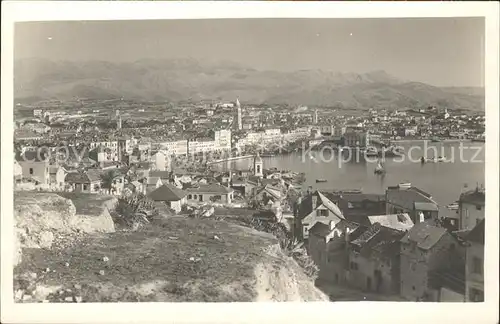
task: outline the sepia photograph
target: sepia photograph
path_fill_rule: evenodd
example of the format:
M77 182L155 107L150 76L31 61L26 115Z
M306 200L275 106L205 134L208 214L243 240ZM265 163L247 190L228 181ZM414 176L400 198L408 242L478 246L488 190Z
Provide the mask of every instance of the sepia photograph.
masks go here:
M486 236L498 245L498 232L485 234L488 227L498 227L498 203L485 198L488 190L498 194L498 184L486 178L499 176L487 168L487 159L498 167L498 126L491 137L486 129L488 109L498 111L498 107L487 107L486 90L487 39L486 16L403 17L331 18L264 17L224 19L138 19L17 21L12 26L12 102L1 110L11 112L8 157L3 154L8 145L2 128L2 167L7 164L13 169L2 171L2 197L11 197L13 263L10 292L14 304L59 303L152 303L323 302L336 306L340 302L469 303L499 302L485 298ZM2 222L7 213L2 203ZM490 263L498 274L498 264Z

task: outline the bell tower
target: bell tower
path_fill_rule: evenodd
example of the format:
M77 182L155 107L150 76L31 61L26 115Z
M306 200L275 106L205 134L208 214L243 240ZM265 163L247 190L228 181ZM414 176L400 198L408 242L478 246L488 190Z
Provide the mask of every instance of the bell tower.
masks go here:
M253 164L254 170L254 175L259 177L263 177L263 162L258 152L254 159L254 166Z

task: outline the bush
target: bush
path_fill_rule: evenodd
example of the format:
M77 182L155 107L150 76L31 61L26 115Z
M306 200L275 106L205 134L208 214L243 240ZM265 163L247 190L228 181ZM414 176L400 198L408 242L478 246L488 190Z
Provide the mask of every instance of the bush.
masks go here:
M136 229L141 226L149 223L159 213L154 202L142 194L138 193L130 196L124 196L119 198L115 208L115 213L117 214L118 222L129 227Z
M284 224L276 222L268 222L257 219L253 219L250 226L257 230L267 232L273 234L278 239L282 252L286 255L293 258L304 271L305 274L314 280L317 278L319 272L319 268L308 254L302 243L300 243L295 239L293 239L291 233L289 233Z

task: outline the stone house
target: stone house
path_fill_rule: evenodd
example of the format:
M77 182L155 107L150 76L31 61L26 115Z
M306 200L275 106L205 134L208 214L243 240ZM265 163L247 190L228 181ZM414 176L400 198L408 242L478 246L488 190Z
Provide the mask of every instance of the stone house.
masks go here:
M294 223L295 227L294 232L295 237L300 240L307 240L309 236L309 230L318 222L329 225L331 221L335 224L344 218L338 206L331 201L319 191L315 191L315 192L308 194L305 198L299 197L294 213L295 219Z
M409 214L411 219L414 224L429 220L438 221L438 210L439 212L438 204L433 200L431 195L415 187L409 187L409 188L398 186L390 187L386 190L386 214L398 214L405 213Z
M159 187L150 193L149 192L148 197L154 201L166 203L165 204L177 213L181 211L182 207L186 204L186 199L187 193L184 191L175 187L175 186L168 184L164 184Z
M466 301L471 302L480 302L484 301L484 255L485 233L485 220L483 219L473 228L467 236L466 255L466 261L465 276L466 280L465 293Z
M357 238L349 242L349 262L347 282L349 285L365 291L381 293L382 294L399 294L400 288L400 256L399 251L400 239L405 235L404 231L383 226L379 223L375 223L369 227Z
M228 188L218 184L209 184L205 185L201 184L193 187L189 187L184 190L187 192L187 198L188 202L192 202L205 203L215 202L231 204L233 197L234 190L232 188Z
M71 172L66 175L65 179L65 183L69 186L69 190L74 192L91 193L98 193L101 188L101 179L98 173L89 171L85 172Z
M469 191L462 194L459 199L459 230L471 230L485 218L485 191L478 188L474 189L476 190Z
M401 279L400 288L400 295L407 299L412 300L441 301L441 292L448 293L459 299L461 294L463 295L465 287L464 282L465 254L465 250L457 238L444 228L434 226L426 222L415 224L404 236L400 242L400 251L401 255L400 274Z
M50 184L49 161L48 157L45 154L34 151L27 151L16 154L16 161L20 166L22 170L22 177L28 179L32 179L38 184L43 186L47 186Z
M49 169L50 186L55 189L58 190L63 190L65 185L65 178L67 173L65 169L63 167L59 166L50 166Z
M332 222L328 225L318 221L309 231L309 236L307 248L312 259L319 268L318 280L324 281L336 284L346 284L346 271L348 268L348 243L350 239L355 238L361 232L357 229L365 227L352 223L345 220L336 223Z
M268 184L260 187L256 187L253 192L251 199L261 202L264 206L271 205L275 203L279 203L285 198L284 194L280 189L275 187Z

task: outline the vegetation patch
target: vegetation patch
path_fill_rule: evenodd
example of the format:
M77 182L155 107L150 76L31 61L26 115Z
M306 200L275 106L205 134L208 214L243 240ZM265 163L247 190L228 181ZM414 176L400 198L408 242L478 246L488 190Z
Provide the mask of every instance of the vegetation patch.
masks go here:
M125 293L124 288L161 281L170 282L155 288L159 291L150 297L155 300L162 299L170 301L252 301L257 293L252 289L255 279L253 274L255 265L268 259L265 247L278 243L270 237L250 235L242 228L225 222L205 219L171 218L150 224L135 232L126 231L97 235L90 235L82 239L79 245L57 249L25 249L22 262L15 269L15 274L20 275L29 272L43 273L43 277L38 284L49 286L63 285L62 289L70 289L75 285L87 287L99 287L99 285L111 285L110 291L115 291L113 296L106 294L104 290L100 292L99 300L121 301ZM94 302L97 298L90 288L80 292L83 301ZM236 283L238 289L222 289ZM149 299L141 295L141 301Z

